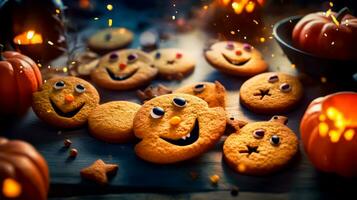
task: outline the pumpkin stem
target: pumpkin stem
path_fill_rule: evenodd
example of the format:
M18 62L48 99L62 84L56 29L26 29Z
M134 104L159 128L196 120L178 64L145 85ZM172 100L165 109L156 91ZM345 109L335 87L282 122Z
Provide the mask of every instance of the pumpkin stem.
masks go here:
M336 18L340 23L342 19L346 14L351 14L351 11L347 8L349 7L345 7L341 9L337 14Z
M4 47L1 43L0 46L0 61L3 61L4 59L3 55L2 55L4 48Z

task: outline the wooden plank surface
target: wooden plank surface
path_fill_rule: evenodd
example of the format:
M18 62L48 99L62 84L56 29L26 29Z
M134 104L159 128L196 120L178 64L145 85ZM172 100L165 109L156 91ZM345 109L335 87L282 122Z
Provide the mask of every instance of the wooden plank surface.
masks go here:
M171 165L157 165L145 162L136 157L133 150L134 144L126 144L122 145L105 143L90 136L86 126L82 128L73 130L59 130L45 124L36 117L33 112L29 111L25 118L16 120L2 126L1 134L12 138L23 139L32 143L44 156L48 162L50 168L51 182L50 196L54 199L60 199L67 196L75 196L68 199L128 199L132 198L141 199L203 199L217 195L221 198L230 199L229 191L232 185L238 186L242 192L241 198L252 199L264 198L268 199L307 198L331 197L350 193L357 184L357 180L349 180L317 172L308 160L301 145L299 154L293 163L285 169L275 174L263 177L245 176L237 174L222 161L222 147L225 137L212 150L197 158L183 163ZM210 66L203 57L203 49L212 37L203 30L197 29L191 32L178 34L171 40L161 43L161 47L177 47L185 49L197 59L197 65L193 74L180 82L175 81L171 82L159 80L153 81L154 84L161 83L172 88L199 81L220 81L226 88L228 92L228 107L235 110L234 114L243 120L252 121L267 120L272 116L264 115L256 115L239 105L239 88L246 79L228 76L217 71ZM291 112L285 113L289 118L289 126L299 137L299 126L300 120L309 102L315 98L332 92L352 88L345 88L337 87L332 84L322 84L318 79L302 77L305 89L305 97L299 106ZM119 164L119 171L110 181L109 185L105 187L100 187L95 184L81 179L79 175L79 170L100 158L107 162ZM293 74L297 74L274 40L269 40L265 43L256 45L263 53L270 66L269 71L281 71ZM134 91L109 91L98 88L102 103L114 100L127 100L139 103ZM78 157L74 159L68 159L68 150L62 147L64 138L70 138L73 143L73 147L78 149L79 153ZM133 28L140 21L141 17L135 19L135 12L127 13L133 20L130 24L130 17L123 24ZM220 175L221 179L218 186L212 186L208 177L214 174ZM279 17L273 18L267 17L266 21L267 25L275 23ZM80 33L84 36L97 29L93 27ZM129 193L129 194L98 196L99 194L112 193ZM197 173L198 177L195 181L190 177L191 172ZM138 41L137 37L131 47L138 47ZM118 19L127 18L127 15L119 14ZM136 36L143 30L135 30ZM170 193L168 194L151 194L153 193ZM75 195L89 195L84 197Z

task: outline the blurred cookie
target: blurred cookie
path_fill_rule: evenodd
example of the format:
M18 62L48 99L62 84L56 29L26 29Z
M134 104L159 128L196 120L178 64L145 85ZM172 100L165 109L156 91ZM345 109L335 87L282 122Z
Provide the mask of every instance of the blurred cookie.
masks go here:
M33 94L33 103L32 107L37 116L42 120L53 126L61 128L74 128L85 124L91 111L97 107L99 103L99 95L96 89L88 82L76 77L57 77L49 80L41 87L39 91Z
M216 81L214 83L210 82L201 82L181 87L174 91L174 93L184 93L194 95L204 100L208 103L209 107L221 107L225 110L226 98L226 92L225 88L220 82Z
M173 163L190 159L198 156L214 146L224 132L226 124L226 119L225 112L221 107L209 108L207 103L198 97L186 94L169 94L157 97L146 102L137 113L134 119L134 131L136 136L142 140L135 146L135 151L138 156L143 159L150 162L162 164Z
M133 131L133 120L136 113L141 106L135 103L124 101L113 101L98 106L97 108L92 111L88 118L88 122L90 133L95 137L101 140L111 143L124 143L129 141L135 138Z
M231 75L244 76L252 76L263 72L267 70L268 66L264 60L260 52L249 44L236 42L232 41L225 41L223 42L218 42L212 45L209 49L205 51L205 56L208 62L214 67L219 70L223 72Z
M92 70L94 70L97 66L99 62L99 57L96 53L87 51L89 52L84 52L77 54L70 64L69 68L70 70L70 74L73 76L89 76Z
M264 122L249 123L239 130L241 131L232 134L227 138L224 144L223 149L224 158L228 165L238 172L243 174L252 175L266 175L277 171L285 167L298 151L298 140L294 132L285 125L281 119L287 119L286 117L274 116L270 121Z
M191 73L192 73L195 67L195 60L190 55L186 53L182 50L173 48L169 48L167 49L159 49L151 53L151 55L153 59L153 64L157 69L158 67L158 73L160 77L165 79L172 80L180 80Z
M270 72L266 73L260 74L251 78L244 82L240 89L240 102L251 111L258 113L272 114L273 113L280 113L288 111L294 107L303 97L303 90L302 85L299 80L295 77L287 74L276 72Z
M101 30L91 36L88 41L88 45L90 49L98 53L105 53L118 49L122 48L127 46L132 42L134 34L129 30L125 28L106 28L108 29Z
M152 61L151 56L144 52L136 49L128 49L112 52L102 57L97 68L91 72L91 78L93 82L102 87L107 89L118 90L127 90L137 88L149 84L155 77L158 71L158 69L152 66Z

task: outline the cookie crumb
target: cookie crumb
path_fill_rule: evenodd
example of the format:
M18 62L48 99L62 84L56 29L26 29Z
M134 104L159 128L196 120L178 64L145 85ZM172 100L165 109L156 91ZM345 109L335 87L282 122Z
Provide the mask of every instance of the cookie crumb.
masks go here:
M106 164L103 160L99 159L100 160L97 160L91 165L81 170L80 173L83 178L91 180L96 182L99 184L104 185L108 183L108 179L107 174L114 174L118 169L119 168L118 165L114 164Z
M68 139L65 139L64 142L64 146L66 147L70 147L72 143L72 141Z
M217 185L220 179L220 177L216 174L211 176L210 175L210 180L213 185Z
M232 186L231 191L232 192L230 192L232 196L238 196L239 192L239 187L235 186Z
M172 90L171 90L165 86L161 84L160 83L157 87L151 86L147 87L144 91L140 90L137 90L137 95L142 101L143 102L147 101L158 96L160 96L166 94L171 94L172 92Z
M73 158L76 157L77 157L78 153L78 150L74 148L72 148L69 153L69 156Z

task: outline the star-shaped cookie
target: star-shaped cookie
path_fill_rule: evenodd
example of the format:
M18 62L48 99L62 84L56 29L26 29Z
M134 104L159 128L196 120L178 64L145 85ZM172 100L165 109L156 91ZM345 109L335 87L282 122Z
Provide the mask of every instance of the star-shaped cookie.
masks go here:
M118 165L114 164L106 164L103 160L99 159L100 160L96 160L93 164L88 167L85 168L80 171L81 176L86 179L92 180L98 183L103 185L108 183L108 181L107 174L111 174L117 171L118 167Z

